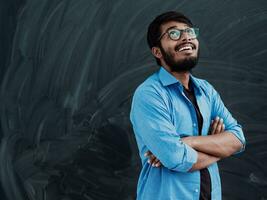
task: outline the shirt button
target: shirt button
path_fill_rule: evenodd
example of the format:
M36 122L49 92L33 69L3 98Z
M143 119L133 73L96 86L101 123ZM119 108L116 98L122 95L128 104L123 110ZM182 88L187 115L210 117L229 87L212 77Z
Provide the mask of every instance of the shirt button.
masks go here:
M193 123L193 126L196 127L196 123Z
M195 189L196 194L199 190L197 189Z

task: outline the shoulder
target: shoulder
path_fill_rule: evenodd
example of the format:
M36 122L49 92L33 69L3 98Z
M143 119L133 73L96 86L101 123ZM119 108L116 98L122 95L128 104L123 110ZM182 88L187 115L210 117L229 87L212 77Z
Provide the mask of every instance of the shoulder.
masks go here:
M158 72L156 72L150 76L142 83L138 86L134 93L132 100L132 106L135 107L145 106L150 107L159 107L163 108L164 107L168 107L169 98L168 97L168 93L166 89L162 84L158 76Z
M134 93L134 96L156 94L161 94L163 90L163 86L159 79L158 75L158 71L156 72L148 77L148 78L137 87Z

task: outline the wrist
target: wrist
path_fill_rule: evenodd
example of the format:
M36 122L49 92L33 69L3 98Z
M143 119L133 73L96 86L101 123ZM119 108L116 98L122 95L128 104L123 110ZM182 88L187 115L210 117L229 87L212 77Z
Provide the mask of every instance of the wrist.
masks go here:
M185 137L180 140L182 141L191 147L194 148L194 141L195 141L192 136L187 136L189 137Z

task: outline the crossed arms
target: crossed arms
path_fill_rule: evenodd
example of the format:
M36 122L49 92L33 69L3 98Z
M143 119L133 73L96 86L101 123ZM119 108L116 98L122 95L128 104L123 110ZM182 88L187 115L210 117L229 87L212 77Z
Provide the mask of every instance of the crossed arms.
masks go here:
M218 161L223 158L230 156L242 148L242 144L233 134L229 132L224 130L225 126L223 123L223 120L217 117L213 121L210 127L210 135L206 136L192 136L181 138L181 141L185 143L197 151L197 161L192 167L189 171L199 170L207 167L211 164ZM152 166L157 167L161 167L162 163L149 151L144 155L147 156L149 160L148 161Z
M225 120L223 122L218 119L214 120L211 124L211 134L207 136L192 136L184 138L180 137L179 133L176 133L176 129L173 124L167 102L168 97L164 97L162 93L158 93L149 89L139 89L134 95L130 117L136 137L138 143L141 151L145 150L149 150L146 155L151 164L157 165L162 165L167 168L174 171L183 172L198 170L204 168L221 159L227 157L240 150L245 145L245 141L241 127L231 115L222 102L218 94L210 91L211 99L211 116L219 116Z

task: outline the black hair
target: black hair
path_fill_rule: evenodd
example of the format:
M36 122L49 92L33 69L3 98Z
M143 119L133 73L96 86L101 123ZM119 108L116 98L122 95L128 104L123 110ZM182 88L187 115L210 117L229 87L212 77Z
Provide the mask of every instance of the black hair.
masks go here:
M184 23L188 25L189 27L193 27L193 25L189 18L187 18L184 14L174 11L168 11L170 12L166 12L156 17L150 24L148 28L147 35L147 42L150 48L151 49L156 46L157 47L161 47L160 40L159 42L159 38L161 35L161 25L162 25L168 22L173 21ZM160 61L157 57L156 60L156 61L158 65L161 65Z

